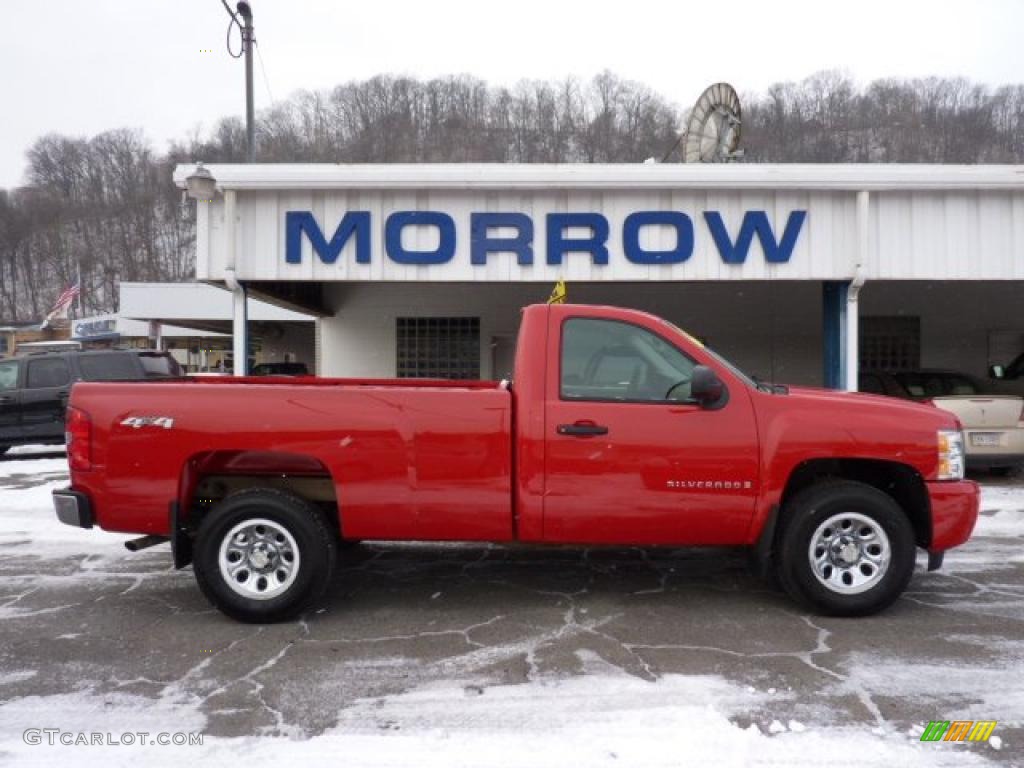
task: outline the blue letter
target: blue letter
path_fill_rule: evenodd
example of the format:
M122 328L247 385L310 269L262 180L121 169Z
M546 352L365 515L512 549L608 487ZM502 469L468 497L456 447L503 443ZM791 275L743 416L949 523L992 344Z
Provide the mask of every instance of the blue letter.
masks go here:
M806 211L798 210L790 212L781 242L776 241L772 228L764 211L749 211L745 213L735 245L731 242L720 214L716 211L706 211L704 215L723 262L730 264L744 264L755 232L760 242L767 262L774 263L785 263L789 261L798 236L806 216Z
M445 263L451 259L455 252L456 244L455 225L451 217L445 213L432 211L405 211L393 213L387 218L385 228L385 240L388 256L397 263L412 265L425 265ZM403 228L408 225L423 226L436 226L439 233L439 244L435 251L408 251L403 246L401 237Z
M286 263L301 264L301 234L306 234L314 251L324 264L333 264L354 232L356 236L356 262L364 264L370 263L370 213L366 211L352 211L346 212L329 243L325 239L311 212L305 211L287 211L286 216Z
M471 213L471 263L475 265L486 264L488 252L511 252L517 255L518 265L529 265L533 263L532 241L533 237L533 223L529 217L521 213ZM510 238L488 238L488 229L499 227L514 227L518 234Z
M674 211L644 211L631 214L625 219L623 227L623 245L626 258L634 263L651 265L683 263L691 257L694 245L694 233L692 221L686 214ZM677 243L675 249L664 251L647 251L642 248L639 241L640 228L647 225L665 225L675 227L677 235Z
M607 220L603 215L594 213L553 213L547 215L547 264L552 265L561 264L565 253L572 252L587 252L591 254L594 264L603 265L608 264L608 251L606 245L609 233L609 226ZM591 227L592 237L567 239L563 237L563 230L568 227Z

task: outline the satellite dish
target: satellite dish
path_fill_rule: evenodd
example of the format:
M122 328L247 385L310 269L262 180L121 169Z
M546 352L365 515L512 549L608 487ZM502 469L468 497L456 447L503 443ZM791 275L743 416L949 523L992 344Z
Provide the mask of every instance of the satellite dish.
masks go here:
M730 162L742 156L743 152L738 149L741 132L742 115L739 98L734 88L727 83L721 82L709 86L698 99L689 116L684 137L683 163L719 163Z

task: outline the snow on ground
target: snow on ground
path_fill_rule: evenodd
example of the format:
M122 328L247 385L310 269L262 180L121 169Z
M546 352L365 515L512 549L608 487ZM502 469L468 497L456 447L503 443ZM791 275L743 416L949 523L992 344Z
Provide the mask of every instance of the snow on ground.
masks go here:
M133 537L105 532L96 528L88 530L62 524L56 519L51 496L53 489L68 487L67 458L51 458L0 461L0 551L10 555L19 554L48 559L83 554L106 556L121 556L125 551L122 542ZM11 449L27 456L41 451L52 452L52 446L21 446Z
M968 749L938 750L917 740L920 733L875 733L858 726L817 728L796 721L774 722L765 734L755 725L740 727L729 718L765 701L771 695L733 684L717 676L667 675L651 683L627 675L583 651L583 676L485 688L462 681L429 685L398 695L364 699L341 711L337 726L312 739L206 737L201 747L111 745L74 751L75 766L129 766L144 758L146 765L178 765L184 760L213 764L277 765L329 760L345 766L407 766L448 768L604 766L676 767L686 765L731 766L822 766L892 767L988 765L984 757ZM121 732L129 721L133 732L202 731L205 720L192 702L117 694L95 695L87 689L58 696L21 698L0 706L0 746L15 764L63 765L71 752L23 744L24 730L59 720L62 731Z
M0 765L179 765L184 761L215 764L275 765L328 760L345 766L473 766L552 766L793 766L952 766L989 765L988 757L1002 745L997 737L988 745L951 745L945 750L918 741L924 721L905 732L857 723L835 723L824 709L819 722L774 721L767 727L741 724L744 714L787 694L731 681L720 675L666 674L651 682L631 676L589 651L578 650L584 674L545 677L514 685L467 679L425 683L402 693L367 697L340 708L337 724L313 738L205 736L203 746L135 746L43 747L24 743L25 728L59 727L63 731L124 733L128 722L132 732L202 732L208 720L199 697L171 684L158 698L97 691L98 681L83 680L64 694L3 699L3 686L33 679L33 669L0 669ZM49 492L66 484L66 458L22 459L0 463L0 553L51 560L86 554L106 561L124 557L123 536L72 528L56 522ZM959 690L965 691L964 706L934 717L1024 719L1023 657L1014 667L975 665L961 670L887 657L885 648L876 655L848 657L849 676L836 684L856 694L865 690L915 695L925 700ZM981 516L972 544L946 559L953 576L1022 561L1024 529L1024 486L985 486ZM977 645L981 657L992 648L992 638L962 633L954 638ZM1021 637L1006 637L1004 651L1024 653Z
M1024 535L1024 488L1017 486L985 486L983 488L981 508L985 513L994 512L994 514L981 514L973 536L990 537L1012 537ZM1017 561L1024 562L1024 558Z
M7 456L15 456L30 455L42 453L50 453L64 450L64 445L24 445L20 446L14 446L8 449Z

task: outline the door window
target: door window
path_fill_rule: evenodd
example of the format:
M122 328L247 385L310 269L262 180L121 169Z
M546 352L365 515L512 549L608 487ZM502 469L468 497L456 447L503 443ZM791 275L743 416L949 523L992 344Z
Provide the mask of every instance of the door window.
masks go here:
M62 358L32 360L28 361L27 388L42 388L63 386L69 383L70 378L66 361Z
M661 337L643 328L624 322L601 319L573 318L566 321L563 327L561 363L561 397L567 400L584 400L640 402L688 401L690 397L690 383L695 362Z
M18 363L14 361L0 363L0 391L15 389L17 385L18 369Z

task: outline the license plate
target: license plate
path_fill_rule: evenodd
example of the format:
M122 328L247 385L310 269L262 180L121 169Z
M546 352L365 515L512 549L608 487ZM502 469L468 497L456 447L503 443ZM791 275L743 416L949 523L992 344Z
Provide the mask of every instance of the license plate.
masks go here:
M970 435L971 445L979 447L988 447L1000 445L1002 433L993 433L973 433Z

